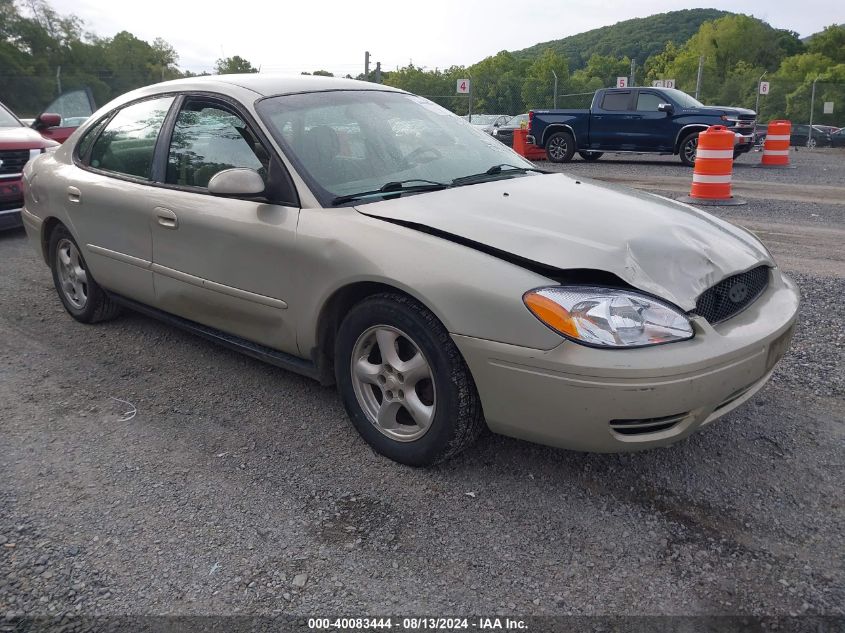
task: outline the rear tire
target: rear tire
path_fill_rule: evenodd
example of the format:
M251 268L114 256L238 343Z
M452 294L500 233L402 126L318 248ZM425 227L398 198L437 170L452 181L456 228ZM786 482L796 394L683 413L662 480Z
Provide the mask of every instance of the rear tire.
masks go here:
M83 323L90 324L114 319L120 312L120 306L110 299L103 289L98 285L91 274L76 242L68 230L63 226L58 226L50 233L48 252L50 265L56 290L67 312L75 319Z
M485 426L480 402L473 379L460 353L442 323L426 308L407 296L390 292L370 297L353 307L341 323L336 340L335 353L335 375L342 401L353 425L374 450L399 463L414 466L429 466L452 457L474 442Z
M682 140L679 146L679 156L682 163L687 166L693 167L695 162L695 155L698 143L698 138L700 131L696 131L685 136Z
M564 131L553 134L546 142L545 146L547 157L550 162L559 163L569 162L572 158L575 152L575 143L573 135L570 132Z
M579 156L584 160L588 162L594 162L598 160L603 154L603 152L587 151L579 151Z

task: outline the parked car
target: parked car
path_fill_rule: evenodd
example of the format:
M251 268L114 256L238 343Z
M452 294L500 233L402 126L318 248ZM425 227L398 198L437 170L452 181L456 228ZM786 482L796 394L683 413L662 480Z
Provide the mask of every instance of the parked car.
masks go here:
M54 141L44 139L41 135L25 126L10 110L0 103L0 231L21 226L20 214L24 199L21 180L24 165L32 158L57 145Z
M511 115L500 115L478 114L474 114L469 117L465 117L472 125L477 127L486 133L491 134L493 130L502 125L512 118Z
M699 133L713 125L723 125L735 132L734 159L754 146L755 113L748 109L717 106L705 106L689 95L678 89L644 88L602 89L596 91L590 110L538 110L529 112L531 142L546 149L549 160L553 162L569 162L577 151L585 160L596 160L605 152L631 151L678 155L683 163L690 166L694 164Z
M790 140L790 146L805 147L812 149L819 147L826 147L831 146L831 133L837 129L831 126L812 125L812 134L810 134L810 126L806 124L792 125Z
M845 128L841 128L830 134L831 147L845 147Z
M528 114L526 113L513 117L505 123L497 127L492 130L492 135L507 146L512 147L513 143L514 130L519 129L523 127L527 128L528 122Z
M115 318L123 307L133 308L266 361L336 386L353 425L374 449L404 464L425 465L450 457L472 442L485 424L494 431L546 444L591 451L626 451L670 444L731 411L763 387L789 344L798 309L798 291L754 235L719 218L659 196L541 171L501 144L488 142L455 116L428 100L379 84L312 76L282 78L261 74L182 79L135 90L104 106L66 144L26 165L24 223L33 246L50 267L58 296L71 317L86 324Z

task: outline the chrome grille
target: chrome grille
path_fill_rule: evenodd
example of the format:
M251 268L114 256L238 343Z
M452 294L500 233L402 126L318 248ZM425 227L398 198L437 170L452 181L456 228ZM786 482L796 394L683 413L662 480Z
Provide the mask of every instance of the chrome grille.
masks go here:
M727 278L708 289L698 297L694 313L706 319L709 323L714 324L729 319L743 310L756 300L768 286L769 278L769 268L764 265Z

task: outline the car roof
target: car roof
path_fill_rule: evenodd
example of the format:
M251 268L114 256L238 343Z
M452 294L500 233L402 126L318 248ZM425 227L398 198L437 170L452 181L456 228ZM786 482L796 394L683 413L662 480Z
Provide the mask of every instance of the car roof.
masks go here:
M404 92L395 88L379 84L353 79L307 75L288 75L269 73L250 73L246 74L236 74L201 76L174 80L157 84L154 87L178 90L192 90L205 85L217 87L228 85L248 89L264 97L268 96L320 91L353 90L370 90Z

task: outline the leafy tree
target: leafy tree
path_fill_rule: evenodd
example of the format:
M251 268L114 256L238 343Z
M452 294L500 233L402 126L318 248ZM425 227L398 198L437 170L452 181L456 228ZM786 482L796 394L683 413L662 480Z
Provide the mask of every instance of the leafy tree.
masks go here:
M811 53L817 53L823 55L837 63L845 63L845 25L832 25L827 27L821 32L814 35L810 40L807 46L807 50Z
M259 71L247 60L237 55L231 57L221 58L216 61L214 69L216 74L229 74L256 73Z

